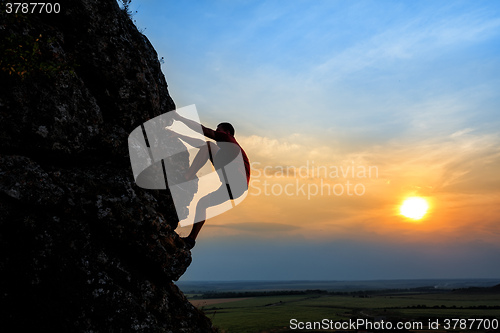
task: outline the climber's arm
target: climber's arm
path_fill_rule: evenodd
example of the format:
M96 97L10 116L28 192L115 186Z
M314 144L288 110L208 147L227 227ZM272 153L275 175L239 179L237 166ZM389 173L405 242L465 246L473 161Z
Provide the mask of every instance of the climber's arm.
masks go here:
M171 130L167 129L167 131L168 131L186 143L193 147L200 147L205 145L206 143L207 142L201 139L195 138L181 134Z
M215 140L215 131L200 124L190 119L183 117L176 112L174 111L173 110L174 114L173 115L174 119L182 122L193 131L198 132L201 125L201 127L204 135L209 138Z

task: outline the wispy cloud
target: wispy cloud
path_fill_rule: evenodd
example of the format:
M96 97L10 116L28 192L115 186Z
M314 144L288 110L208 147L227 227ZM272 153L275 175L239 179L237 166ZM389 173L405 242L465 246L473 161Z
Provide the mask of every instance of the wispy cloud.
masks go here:
M397 61L406 61L419 62L425 59L434 58L462 47L480 42L499 34L500 19L486 15L483 10L471 13L461 14L456 18L451 13L436 20L425 17L418 17L395 25L387 26L386 30L369 37L333 56L316 67L312 74L329 81L343 79L350 74L361 71L367 68L382 68L386 69Z
M216 228L222 228L233 229L246 232L259 233L264 233L268 234L277 232L281 234L288 231L300 229L300 227L293 225L281 223L265 222L241 222L237 223L229 223L225 224L209 225L209 227Z

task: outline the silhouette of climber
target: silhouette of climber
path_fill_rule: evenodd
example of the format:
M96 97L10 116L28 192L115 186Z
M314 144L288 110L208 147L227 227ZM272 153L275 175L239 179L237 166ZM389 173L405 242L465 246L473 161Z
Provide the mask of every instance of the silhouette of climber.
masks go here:
M203 135L217 142L216 144L210 141L198 144L201 140L188 137L178 134L180 139L191 145L200 147L194 159L185 176L186 181L192 180L196 177L196 173L210 160L214 167L222 184L218 189L201 198L197 204L195 216L195 222L189 235L182 238L189 249L192 249L196 243L196 239L206 220L206 212L209 207L213 207L228 201L228 193L231 200L237 199L247 191L250 177L250 166L248 158L246 154L234 137L234 129L232 125L225 122L218 125L215 131L184 117L173 111L173 119L181 122L194 131L199 131L200 125L203 132ZM241 153L242 159L235 159ZM242 160L244 163L237 163Z

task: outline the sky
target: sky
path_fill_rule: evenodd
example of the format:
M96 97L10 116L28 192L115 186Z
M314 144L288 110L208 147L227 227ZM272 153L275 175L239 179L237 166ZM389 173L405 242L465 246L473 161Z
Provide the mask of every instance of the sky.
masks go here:
M252 162L252 177L247 198L233 209L206 222L193 250L193 262L181 280L347 280L445 278L500 278L500 114L500 2L492 1L191 1L133 0L130 6L136 26L151 42L158 53L171 95L178 108L195 104L202 123L211 129L226 120L236 128L235 136ZM424 198L430 207L422 219L416 220L401 215L399 209L405 199L415 196ZM183 237L189 233L190 226L176 229Z

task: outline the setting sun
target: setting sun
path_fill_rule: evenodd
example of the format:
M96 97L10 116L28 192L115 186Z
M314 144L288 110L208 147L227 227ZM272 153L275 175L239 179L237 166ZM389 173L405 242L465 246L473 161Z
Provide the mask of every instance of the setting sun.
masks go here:
M400 214L406 217L417 220L422 218L426 213L429 207L429 206L426 200L420 197L413 197L406 199L403 203L400 208Z

